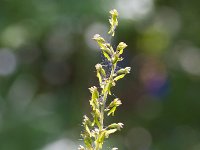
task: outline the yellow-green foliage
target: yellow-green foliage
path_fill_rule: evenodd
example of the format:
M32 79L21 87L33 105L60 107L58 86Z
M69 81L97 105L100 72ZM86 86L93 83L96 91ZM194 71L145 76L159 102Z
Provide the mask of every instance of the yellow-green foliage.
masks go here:
M78 150L101 150L103 146L104 140L117 131L123 129L123 123L113 123L107 126L104 123L104 114L107 113L107 116L113 116L118 106L122 104L121 100L118 98L116 98L107 104L108 103L107 99L109 94L111 96L111 88L116 85L116 81L123 78L126 74L130 73L130 67L126 67L116 71L117 63L123 60L121 56L124 49L128 46L124 42L120 42L115 51L110 43L106 42L99 34L95 34L93 38L99 46L104 56L111 65L111 69L108 73L101 64L96 64L97 77L99 80L100 90L95 86L89 88L91 95L90 103L92 110L91 112L92 116L92 121L85 115L83 121L84 130L81 135L84 141L85 146L80 146ZM110 29L108 33L114 36L116 27L118 26L118 13L115 9L110 11L111 16L109 20L110 24ZM112 150L117 150L117 148L112 148Z

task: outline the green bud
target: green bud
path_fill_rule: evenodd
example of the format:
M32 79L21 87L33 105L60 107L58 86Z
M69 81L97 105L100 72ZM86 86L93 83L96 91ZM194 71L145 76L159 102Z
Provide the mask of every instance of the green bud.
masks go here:
M116 110L117 107L115 105L108 113L107 115L110 116L112 114L113 117Z
M130 73L131 68L129 67L128 67L118 70L116 74L126 74Z
M111 128L109 129L113 128L119 130L121 130L122 129L124 124L122 123L114 123L110 125L106 128Z
M110 96L111 94L111 87L115 85L113 82L113 81L108 80L106 84L105 83L105 87L104 87L102 92L104 93L102 94L109 93Z
M113 117L116 110L116 108L122 104L120 100L117 98L113 100L105 110L105 111L108 110L109 110L108 115L107 113L108 116L112 114Z
M97 71L100 71L102 67L102 65L100 64L96 64L95 67Z
M92 124L92 123L89 118L85 115L84 114L83 125L87 125L91 126Z
M109 44L111 43L105 43L107 48L109 48L110 52L111 50L111 56L114 52L113 47Z
M97 64L95 65L97 72L99 72L101 75L102 76L106 77L106 73L101 64Z
M117 72L115 75L116 77L115 76L114 81L118 81L120 79L124 78L125 75L129 73L130 73L131 68L130 67L126 67L126 68L121 69L118 71ZM117 75L119 76L116 76Z
M118 26L118 22L117 17L118 19L118 13L116 9L114 9L110 11L111 17L109 20L110 25L110 29L108 33L108 34L112 34L110 35L114 36L116 27Z
M100 124L99 119L101 115L99 110L98 109L94 109L92 113L91 113L94 119L93 123L92 124L93 127L95 124L99 127L100 127Z
M111 50L108 46L110 45L107 43L105 43L101 45L100 49L106 53L110 55L112 54Z
M95 34L93 38L95 41L98 41L96 42L101 44L105 43L105 41L99 34Z
M98 88L94 86L90 88L89 89L92 95L92 99L94 100L99 98L99 93L97 89Z
M118 63L116 62L119 61L119 54L118 53L114 53L114 55L112 57L112 63L114 64Z
M117 107L121 105L122 104L121 100L118 99L120 98L116 98L109 104L108 108L113 108L111 107L117 106Z
M112 16L114 18L118 17L118 13L116 9L114 9L109 12Z
M117 47L117 53L119 53L121 55L122 54L124 49L127 47L126 43L122 42L121 41Z
M108 55L112 55L113 51L114 52L112 47L109 43L105 43L107 42L98 34L96 34L96 36L95 34L93 38L96 42L97 40L97 42L105 57L109 60L110 60L110 56Z
M91 105L93 110L97 109L98 107L99 109L98 97L99 99L99 93L97 89L98 88L94 86L90 88L89 89L92 94L90 102L90 106Z

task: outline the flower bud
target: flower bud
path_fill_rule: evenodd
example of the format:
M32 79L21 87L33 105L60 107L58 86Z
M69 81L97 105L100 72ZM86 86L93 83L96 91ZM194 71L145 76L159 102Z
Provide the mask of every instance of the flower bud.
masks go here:
M124 49L127 47L126 43L122 42L121 41L117 47L117 53L119 53L121 55L122 54Z
M126 67L126 68L121 69L117 71L117 74L125 74L130 73L131 68L130 67Z

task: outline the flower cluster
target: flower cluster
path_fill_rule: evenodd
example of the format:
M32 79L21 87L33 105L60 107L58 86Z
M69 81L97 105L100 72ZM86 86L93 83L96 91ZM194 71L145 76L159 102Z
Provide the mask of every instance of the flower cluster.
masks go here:
M96 70L100 88L99 89L95 86L89 88L91 95L90 104L92 109L91 113L92 117L92 121L85 114L83 121L82 126L83 124L84 129L81 135L85 143L85 147L81 146L80 145L79 150L101 150L103 146L104 140L117 131L121 130L123 127L123 123L113 123L107 126L104 125L105 114L114 116L116 110L122 103L120 99L116 98L110 102L108 102L108 96L111 95L111 88L115 86L118 80L123 78L126 74L130 73L130 67L126 67L121 69L116 69L118 62L124 60L121 56L124 50L128 46L124 42L120 42L115 51L113 48L110 43L109 43L103 38L99 34L95 34L93 38L99 46L101 50L103 55L111 65L111 69L108 73L102 64L96 64ZM118 13L115 9L110 11L111 16L109 20L110 25L110 29L108 33L114 36L116 27L118 26ZM117 150L117 148L112 148L112 150Z

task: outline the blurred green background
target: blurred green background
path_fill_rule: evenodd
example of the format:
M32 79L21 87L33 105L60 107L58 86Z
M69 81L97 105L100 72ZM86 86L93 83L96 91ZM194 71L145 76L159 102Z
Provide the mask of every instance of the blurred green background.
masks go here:
M101 61L100 53L95 42L91 40L94 34L98 33L107 38L109 10L114 8L118 10L120 18L116 36L112 41L115 47L120 41L126 42L128 46L124 54L125 60L120 66L132 66L132 72L124 79L118 82L112 93L123 100L123 105L118 109L116 116L105 122L122 122L126 125L121 132L114 135L105 144L105 150L115 146L122 150L200 150L200 22L200 0L194 0L77 0L0 0L0 150L75 150L82 142L80 138L82 115L90 113L89 102L90 94L88 88L97 84L94 64Z

